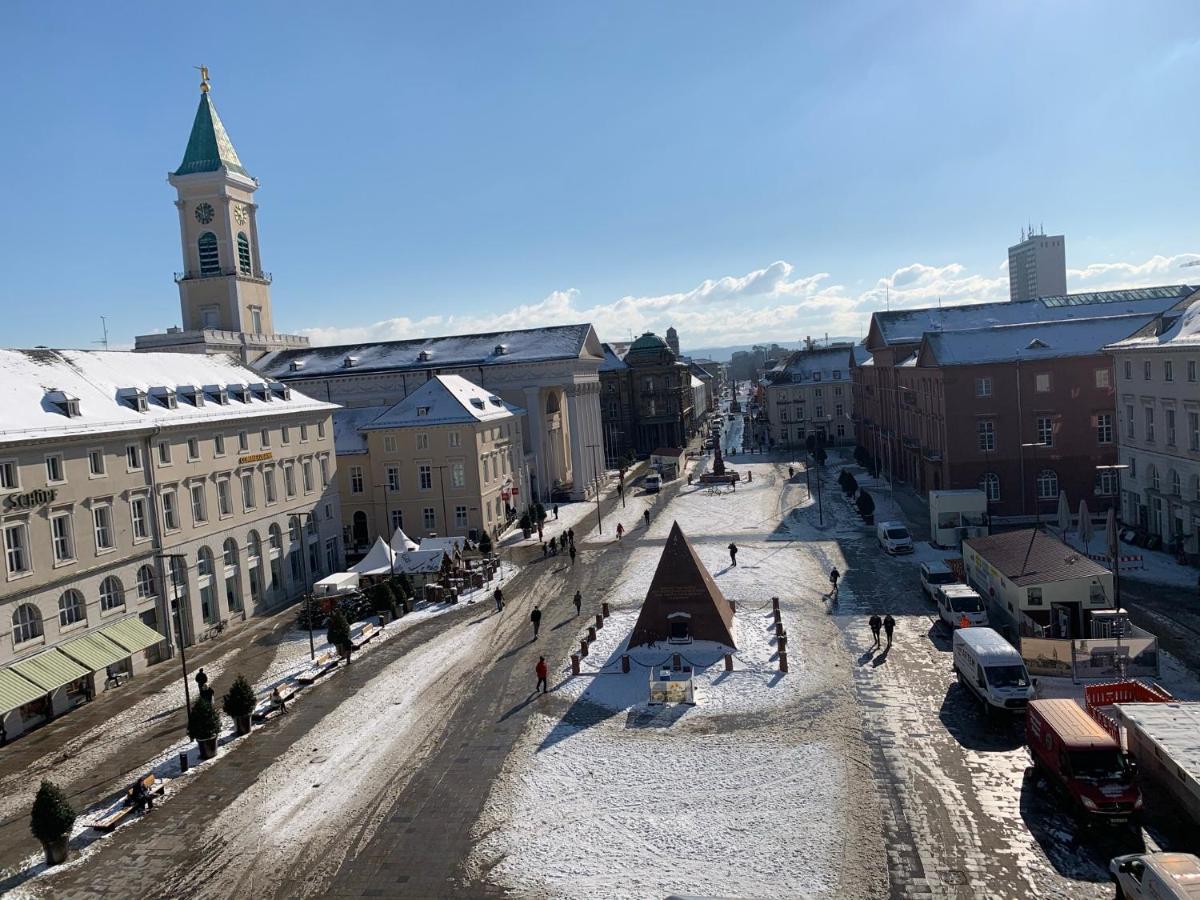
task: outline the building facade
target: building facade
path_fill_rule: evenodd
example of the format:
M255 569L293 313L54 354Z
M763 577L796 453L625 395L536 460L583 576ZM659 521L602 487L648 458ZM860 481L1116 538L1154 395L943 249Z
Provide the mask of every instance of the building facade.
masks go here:
M605 456L611 461L619 460L630 452L643 457L660 447L684 448L708 410L696 406L697 391L693 390L693 375L688 364L679 360L665 340L647 331L630 345L604 344L605 356L600 369Z
M1021 301L1044 297L1066 295L1065 239L1063 235L1046 235L1042 233L1033 233L1031 228L1028 237L1023 233L1021 242L1008 248L1010 291L1010 301Z
M1115 368L1121 463L1130 467L1121 473L1122 521L1161 539L1164 548L1186 555L1193 564L1200 562L1200 336L1200 299L1184 310L1157 318L1126 339L1109 345Z
M92 652L80 656L70 647L113 650L105 635L130 629L128 619L157 633L160 641L113 661L134 672L170 653L175 645L206 640L258 613L274 610L304 592L315 577L338 569L342 559L330 406L260 377L227 357L40 350L0 350L0 524L5 536L4 581L0 588L0 670L6 678L47 671L42 661L96 660ZM95 686L91 669L69 684L56 685L28 704L0 711L9 736L70 707Z
M517 512L530 487L521 431L523 413L493 394L455 375L438 375L397 404L355 425L360 451L343 455L338 477L347 546L364 553L380 536L389 541L398 528L413 538L464 537L476 542L484 532L498 537Z
M851 360L866 361L866 349L850 343L838 343L825 347L795 351L765 376L763 401L766 409L769 445L777 447L801 447L809 435L818 435L829 444L844 444L854 442Z

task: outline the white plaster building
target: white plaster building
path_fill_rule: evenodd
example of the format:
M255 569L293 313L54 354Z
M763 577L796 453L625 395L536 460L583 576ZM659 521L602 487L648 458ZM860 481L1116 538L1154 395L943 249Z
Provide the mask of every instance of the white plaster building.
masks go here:
M1200 557L1200 301L1195 301L1185 310L1165 313L1126 339L1107 346L1115 362L1120 462L1131 467L1120 474L1122 520L1161 538L1165 549L1182 549L1195 563Z
M864 347L846 342L823 347L795 351L768 373L764 381L770 443L776 447L802 447L809 435L823 434L829 444L846 444L854 440L851 358L862 364L869 356Z

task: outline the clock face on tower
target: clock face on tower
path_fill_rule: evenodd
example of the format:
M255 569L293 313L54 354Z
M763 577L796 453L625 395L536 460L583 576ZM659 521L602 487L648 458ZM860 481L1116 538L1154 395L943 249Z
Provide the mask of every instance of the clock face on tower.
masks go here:
M248 219L247 207L240 205L235 207L234 213L237 224L241 225L245 225Z
M214 219L214 209L208 202L202 202L196 206L194 213L198 222L202 224L208 224Z

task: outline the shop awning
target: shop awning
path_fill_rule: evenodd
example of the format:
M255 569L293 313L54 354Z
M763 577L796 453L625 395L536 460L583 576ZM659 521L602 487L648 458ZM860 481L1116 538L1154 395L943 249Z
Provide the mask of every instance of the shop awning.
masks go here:
M165 640L163 636L143 623L137 616L132 616L99 629L99 633L112 640L129 652L124 655L146 649Z
M39 698L45 695L44 691L20 675L7 669L0 669L0 715L7 713Z
M89 675L90 671L54 648L11 664L10 670L24 677L42 689L41 694L49 693L69 683Z
M55 648L94 672L105 670L107 666L127 658L131 654L121 646L99 633L90 633L58 645Z

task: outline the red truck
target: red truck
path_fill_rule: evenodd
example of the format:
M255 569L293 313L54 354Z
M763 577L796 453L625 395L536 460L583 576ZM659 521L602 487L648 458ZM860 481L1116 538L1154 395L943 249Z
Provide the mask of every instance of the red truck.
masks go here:
M1142 796L1135 777L1135 766L1113 738L1072 699L1042 699L1029 703L1026 720L1026 738L1035 769L1063 790L1077 816L1085 823L1101 822L1112 825L1134 825L1142 807Z

